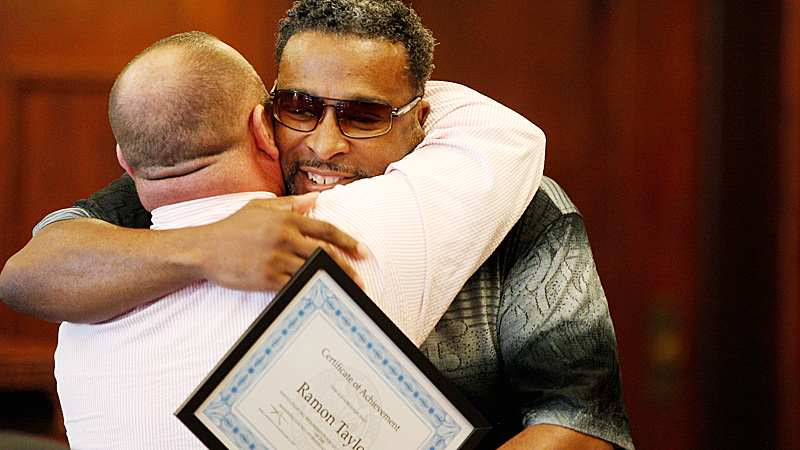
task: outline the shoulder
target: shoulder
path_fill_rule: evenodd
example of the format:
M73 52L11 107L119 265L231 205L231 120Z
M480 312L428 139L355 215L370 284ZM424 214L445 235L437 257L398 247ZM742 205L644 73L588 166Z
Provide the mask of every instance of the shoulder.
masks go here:
M499 111L512 112L512 110L502 105L498 102L487 96L471 88L457 83L444 81L429 81L426 85L424 99L430 103L432 112L438 109L450 110L458 107L471 106L480 106L486 108L495 108Z
M540 197L542 201L557 209L561 215L576 213L574 214L580 214L577 208L563 189L552 179L547 177L543 177L536 195L536 197Z
M424 98L430 105L430 114L424 126L426 133L443 128L470 126L487 128L499 143L512 136L541 147L542 159L545 140L542 130L514 110L481 93L461 84L443 81L429 81L426 85Z
M555 224L566 221L582 220L578 209L558 183L547 177L542 177L540 185L535 195L523 214L507 237L507 240L515 241L513 245L517 246L527 244L531 245L538 241L542 235L553 228Z
M105 188L95 193L87 199L80 200L74 205L89 213L91 217L103 220L116 225L132 228L148 228L151 223L151 214L145 210L139 199L134 182L129 175L125 174L110 184Z

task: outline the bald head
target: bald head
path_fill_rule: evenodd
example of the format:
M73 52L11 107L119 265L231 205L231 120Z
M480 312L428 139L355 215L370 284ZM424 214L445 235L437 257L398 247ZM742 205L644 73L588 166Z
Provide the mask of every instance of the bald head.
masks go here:
M259 76L242 55L213 36L200 32L189 32L176 35L159 41L134 58L119 75L112 89L109 104L109 115L111 126L126 162L146 179L148 168L170 167L196 158L218 154L242 145L248 133L248 119L255 105L265 103L267 92Z

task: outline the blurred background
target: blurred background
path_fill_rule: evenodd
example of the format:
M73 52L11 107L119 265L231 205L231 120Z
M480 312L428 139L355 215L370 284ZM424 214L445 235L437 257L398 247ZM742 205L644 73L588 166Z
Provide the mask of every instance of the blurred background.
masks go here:
M632 436L638 449L800 449L800 150L800 0L725 1L653 0L470 0L454 1L414 0L413 6L437 39L434 78L462 83L505 103L541 127L548 137L545 173L563 186L583 213L616 328ZM272 55L277 22L291 3L285 0L1 0L0 17L0 263L24 246L34 225L48 212L69 206L120 176L107 117L107 94L117 74L131 58L161 37L194 29L211 32L246 55L269 85L276 75ZM0 304L0 429L18 429L64 440L51 370L58 325L23 317Z

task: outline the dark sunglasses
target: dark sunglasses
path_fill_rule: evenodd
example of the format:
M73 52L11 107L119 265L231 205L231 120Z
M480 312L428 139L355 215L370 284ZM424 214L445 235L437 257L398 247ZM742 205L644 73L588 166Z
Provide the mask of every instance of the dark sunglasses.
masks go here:
M273 117L281 124L296 131L305 132L310 132L314 130L323 117L324 107L334 107L336 120L340 131L347 137L359 139L375 137L386 134L392 129L393 119L410 111L422 99L418 96L399 108L394 109L387 103L370 101L348 100L342 100L319 97L301 92L289 90L277 90L270 93Z

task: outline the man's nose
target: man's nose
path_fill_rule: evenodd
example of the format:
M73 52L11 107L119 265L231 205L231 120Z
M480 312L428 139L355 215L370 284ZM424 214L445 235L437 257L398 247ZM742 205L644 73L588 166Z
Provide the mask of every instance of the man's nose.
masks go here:
M312 131L306 139L307 144L320 160L329 160L339 154L347 153L349 150L349 140L342 134L337 122L335 108L331 105L325 105L322 117L316 128Z

